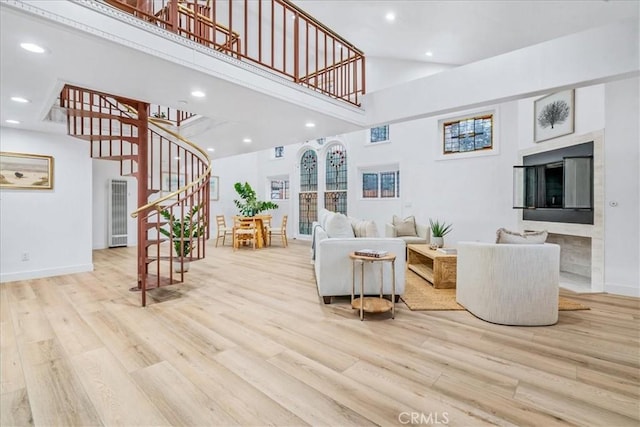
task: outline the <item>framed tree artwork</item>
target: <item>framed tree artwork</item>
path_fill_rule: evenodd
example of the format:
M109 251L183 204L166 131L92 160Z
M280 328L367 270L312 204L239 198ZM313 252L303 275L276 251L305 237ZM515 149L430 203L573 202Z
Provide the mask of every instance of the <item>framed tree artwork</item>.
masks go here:
M574 132L574 90L568 90L547 95L535 101L534 108L534 141L539 142L570 134Z

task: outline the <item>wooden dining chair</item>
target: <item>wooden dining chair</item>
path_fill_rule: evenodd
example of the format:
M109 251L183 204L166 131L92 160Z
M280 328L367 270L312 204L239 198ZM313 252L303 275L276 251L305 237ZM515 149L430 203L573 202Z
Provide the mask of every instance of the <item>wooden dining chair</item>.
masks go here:
M271 216L266 216L266 215L262 217L263 229L264 236L266 241L265 242L266 245L269 246L271 245L270 235L271 227Z
M232 236L232 228L227 227L224 215L216 215L217 231L215 246L217 247L219 239L222 238L222 244L224 247L226 235Z
M286 232L287 221L288 215L283 215L282 222L280 227L270 228L268 238L269 244L271 243L272 235L280 235L282 239L282 243L284 247L288 247L288 242Z
M253 249L255 250L258 237L258 232L255 218L246 218L238 216L234 216L233 237L233 249L234 251L238 249L241 243L251 241Z

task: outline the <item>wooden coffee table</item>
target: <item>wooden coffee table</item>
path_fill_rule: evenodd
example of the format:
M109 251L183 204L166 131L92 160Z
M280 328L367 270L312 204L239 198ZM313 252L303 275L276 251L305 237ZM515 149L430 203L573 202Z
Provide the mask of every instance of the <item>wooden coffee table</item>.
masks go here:
M429 248L428 244L409 244L407 247L408 260L407 258L407 267L432 284L434 288L456 288L457 255L453 254L446 254Z

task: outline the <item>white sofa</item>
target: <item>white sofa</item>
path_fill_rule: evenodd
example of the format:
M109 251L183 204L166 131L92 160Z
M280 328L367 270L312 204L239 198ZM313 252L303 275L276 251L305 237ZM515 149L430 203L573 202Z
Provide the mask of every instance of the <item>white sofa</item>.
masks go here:
M406 249L406 244L402 239L396 238L366 237L355 237L356 233L353 229L359 230L358 235L371 235L376 234L375 223L362 221L324 210L319 213L319 221L313 223L313 245L312 254L318 293L326 304L330 303L333 296L350 296L352 289L352 261L349 257L349 253L362 249L384 250L396 254L395 267L395 289L396 299L404 293L405 281L405 264L404 253ZM391 295L392 280L390 263L365 263L365 294L375 295L379 293L380 285L380 265L383 265L383 294ZM356 268L356 290L359 290L360 278L360 268ZM343 224L339 231L333 225L339 221ZM347 228L352 229L350 234ZM348 218L346 224L344 218Z
M558 319L559 275L559 264L560 246L553 244L515 244L468 242L458 242L457 247L457 273L456 296L457 302L479 318L496 324L530 326L555 324Z

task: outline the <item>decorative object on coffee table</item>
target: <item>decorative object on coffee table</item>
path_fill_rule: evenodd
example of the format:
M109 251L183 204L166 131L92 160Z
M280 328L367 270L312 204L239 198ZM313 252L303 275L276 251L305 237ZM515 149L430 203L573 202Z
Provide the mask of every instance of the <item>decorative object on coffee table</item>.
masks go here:
M440 222L439 220L435 220L429 219L432 237L431 238L431 243L436 245L439 248L444 246L444 236L449 233L452 229L452 224L446 224L444 221Z

